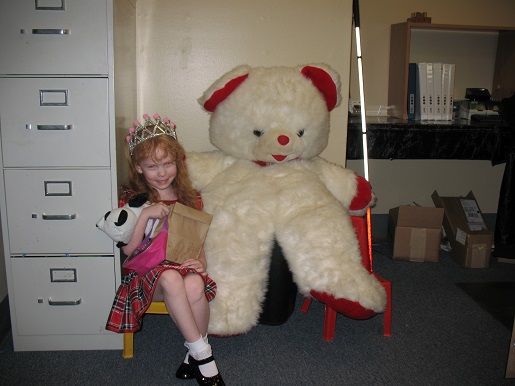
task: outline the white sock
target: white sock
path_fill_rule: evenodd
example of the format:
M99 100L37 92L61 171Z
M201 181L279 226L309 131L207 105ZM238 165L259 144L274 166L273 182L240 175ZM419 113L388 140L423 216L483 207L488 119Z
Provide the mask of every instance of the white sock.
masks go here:
M212 354L211 346L204 340L204 337L200 336L199 340L195 342L186 342L185 345L189 350L189 354L195 359L199 361L207 358L211 356ZM214 360L199 366L199 369L202 374L207 377L212 377L218 374L218 370L216 364Z
M186 355L183 362L187 364L189 364L189 350L186 354ZM206 332L206 335L202 337L202 338L207 345L208 343L208 335ZM189 342L185 342L185 347L189 348L187 344Z

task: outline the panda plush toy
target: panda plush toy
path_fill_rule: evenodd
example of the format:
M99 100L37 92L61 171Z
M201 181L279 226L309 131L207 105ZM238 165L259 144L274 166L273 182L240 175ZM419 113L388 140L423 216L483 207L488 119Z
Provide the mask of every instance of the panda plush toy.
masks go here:
M129 200L124 206L110 210L96 223L96 227L101 230L114 241L117 242L117 246L120 248L128 243L133 235L134 229L138 220L139 216L144 208L149 206L147 194L137 194L129 199ZM146 232L150 230L151 229L147 229Z

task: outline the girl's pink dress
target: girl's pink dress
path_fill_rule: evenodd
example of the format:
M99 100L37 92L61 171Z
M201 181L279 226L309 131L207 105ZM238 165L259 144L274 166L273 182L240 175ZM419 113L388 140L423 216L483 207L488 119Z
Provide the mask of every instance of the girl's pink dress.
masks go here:
M105 329L116 332L135 332L141 329L143 315L150 305L159 278L162 272L169 269L173 269L179 272L183 276L193 273L199 274L197 271L191 268L186 268L174 263L166 260L141 277L134 271L123 272L122 281L116 293ZM216 283L208 276L202 276L205 282L205 295L207 300L210 301L216 296ZM171 204L176 201L167 201L166 204Z

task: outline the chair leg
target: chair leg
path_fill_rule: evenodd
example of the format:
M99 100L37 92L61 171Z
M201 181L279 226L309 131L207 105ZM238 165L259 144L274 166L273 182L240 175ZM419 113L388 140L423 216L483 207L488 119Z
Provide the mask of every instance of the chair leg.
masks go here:
M387 303L386 308L384 312L384 336L391 336L392 334L391 330L392 318L392 289L391 282L390 282L385 281L381 283L385 289L386 290L387 298Z
M391 328L392 322L392 287L391 282L385 281L381 281L381 283L385 289L387 296L387 301L386 308L383 314L384 322L384 336L392 336ZM337 312L326 304L325 305L324 325L323 334L323 339L327 341L332 341L334 338ZM311 304L313 299L310 297L305 297L300 312L307 313Z
M327 341L331 341L334 339L336 319L337 315L336 311L327 305L325 305L324 325L323 334L323 339Z
M303 304L301 308L301 310L303 313L307 313L311 304L312 300L313 299L309 297L305 297L304 300Z
M134 333L124 333L123 342L124 343L123 348L123 355L122 353L123 358L128 359L133 358L134 348L134 343L133 339L134 337Z

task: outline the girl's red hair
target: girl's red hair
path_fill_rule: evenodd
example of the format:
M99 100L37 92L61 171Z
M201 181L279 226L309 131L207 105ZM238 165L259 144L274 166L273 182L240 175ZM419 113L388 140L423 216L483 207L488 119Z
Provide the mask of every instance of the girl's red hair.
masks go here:
M185 152L183 148L178 141L167 135L161 135L146 140L140 143L134 148L132 156L130 155L127 146L126 153L129 164L129 183L132 190L138 193L147 193L149 197L149 201L154 203L160 200L159 193L147 183L143 175L137 172L136 166L146 159L150 157L155 161L159 161L169 155L174 159L177 169L177 173L172 183L172 186L179 202L193 208L198 209L198 198L197 193L192 186L185 161L186 157ZM155 158L155 154L163 154L160 159Z

